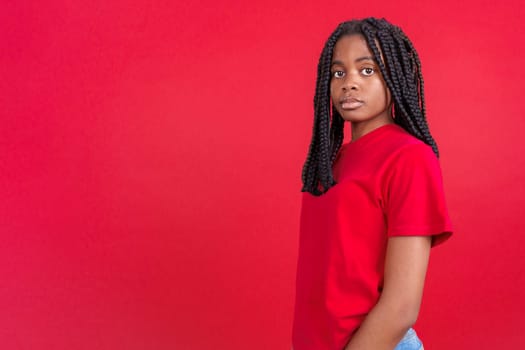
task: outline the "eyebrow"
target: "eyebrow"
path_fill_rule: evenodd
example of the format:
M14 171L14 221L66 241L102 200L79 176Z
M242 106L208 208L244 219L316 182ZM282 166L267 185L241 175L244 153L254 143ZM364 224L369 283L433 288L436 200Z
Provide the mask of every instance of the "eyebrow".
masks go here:
M370 56L362 56L364 57L360 57L355 60L356 63L359 62L366 60L369 60L375 62L374 58ZM334 65L343 65L343 62L338 60L336 60L331 63L332 67Z

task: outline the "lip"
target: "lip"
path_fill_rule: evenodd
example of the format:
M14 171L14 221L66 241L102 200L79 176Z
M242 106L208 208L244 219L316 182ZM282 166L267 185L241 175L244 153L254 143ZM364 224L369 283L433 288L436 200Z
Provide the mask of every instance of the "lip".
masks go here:
M342 98L340 101L341 108L345 110L353 110L358 108L362 106L364 103L363 101L357 98L350 96L349 96Z

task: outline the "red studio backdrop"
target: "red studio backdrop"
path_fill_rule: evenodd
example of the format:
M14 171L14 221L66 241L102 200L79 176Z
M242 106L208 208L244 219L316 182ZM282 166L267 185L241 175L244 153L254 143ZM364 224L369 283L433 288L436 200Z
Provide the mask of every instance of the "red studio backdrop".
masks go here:
M440 148L446 193L456 233L452 240L432 251L423 304L416 328L429 349L518 349L525 345L524 319L525 191L522 98L525 12L521 1L388 1L360 2L338 1L209 1L189 2L132 0L108 1L21 1L3 0L0 13L0 149L0 342L2 349L120 349L241 350L290 349L300 202L300 176L312 129L312 102L318 56L328 35L342 20L367 16L384 17L404 28L420 53L425 79L429 123Z

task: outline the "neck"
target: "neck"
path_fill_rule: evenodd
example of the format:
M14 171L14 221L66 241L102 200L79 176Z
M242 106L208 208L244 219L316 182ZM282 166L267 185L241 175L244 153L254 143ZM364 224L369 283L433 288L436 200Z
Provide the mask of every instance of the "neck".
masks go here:
M366 123L360 122L351 122L351 131L352 139L351 137L352 142L356 141L356 140L377 128L389 124L393 124L394 120L390 117L385 119L384 119Z

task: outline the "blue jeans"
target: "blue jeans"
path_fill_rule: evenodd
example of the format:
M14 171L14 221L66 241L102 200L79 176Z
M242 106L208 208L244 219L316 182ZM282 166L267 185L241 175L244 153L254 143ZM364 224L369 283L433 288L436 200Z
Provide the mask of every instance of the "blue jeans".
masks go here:
M421 341L418 337L414 329L410 328L403 338L398 344L394 350L424 350L423 345Z

